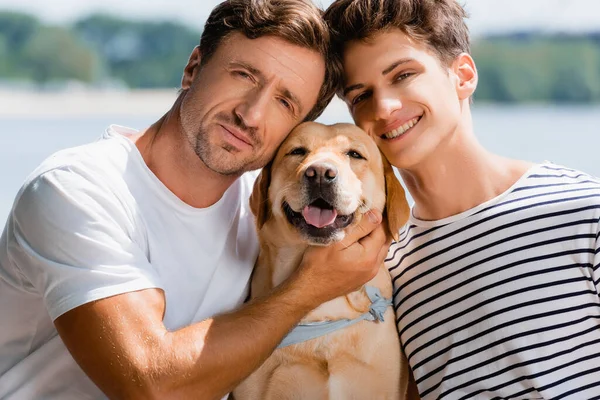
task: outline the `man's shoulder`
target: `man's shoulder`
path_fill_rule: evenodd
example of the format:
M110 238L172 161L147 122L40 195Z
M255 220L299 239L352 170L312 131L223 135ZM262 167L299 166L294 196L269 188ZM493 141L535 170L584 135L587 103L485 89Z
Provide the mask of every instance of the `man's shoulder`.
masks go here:
M64 179L71 179L96 183L105 183L114 182L122 178L123 173L130 161L128 156L131 151L123 141L127 139L120 139L106 133L93 142L60 150L47 157L26 179L22 188L23 189L50 176L60 175Z
M17 213L21 215L35 208L43 209L49 212L56 212L69 204L73 205L78 204L93 208L93 205L122 204L122 187L126 187L122 173L127 163L119 153L121 151L118 145L109 140L101 139L91 143L58 151L47 158L27 177L16 196L11 214L15 217Z
M60 150L54 153L41 162L39 166L29 175L26 182L33 180L40 176L57 169L69 170L74 173L84 173L85 171L101 173L109 173L114 168L125 163L125 160L119 161L126 155L127 151L119 141L114 138L106 137L101 137L96 141L78 146Z

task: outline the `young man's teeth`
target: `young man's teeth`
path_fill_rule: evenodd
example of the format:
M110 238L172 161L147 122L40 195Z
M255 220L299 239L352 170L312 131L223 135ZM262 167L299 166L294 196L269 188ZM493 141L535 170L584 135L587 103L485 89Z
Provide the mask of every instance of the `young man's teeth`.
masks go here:
M403 134L409 129L413 127L419 120L419 116L409 121L400 127L390 132L384 134L385 138L392 139L399 136Z

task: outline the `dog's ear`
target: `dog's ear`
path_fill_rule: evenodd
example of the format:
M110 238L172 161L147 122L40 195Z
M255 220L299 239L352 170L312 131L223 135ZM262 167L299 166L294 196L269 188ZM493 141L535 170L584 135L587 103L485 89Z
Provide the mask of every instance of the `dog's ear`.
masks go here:
M382 153L382 159L383 163L386 189L386 202L384 218L386 219L390 233L393 239L397 241L399 237L399 232L402 227L407 221L409 216L410 210L407 199L406 200L405 190L396 176L391 165Z
M268 193L271 177L271 168L272 164L270 161L262 170L254 184L253 191L249 199L250 208L255 217L257 230L260 230L265 223L270 217L271 212L268 197Z

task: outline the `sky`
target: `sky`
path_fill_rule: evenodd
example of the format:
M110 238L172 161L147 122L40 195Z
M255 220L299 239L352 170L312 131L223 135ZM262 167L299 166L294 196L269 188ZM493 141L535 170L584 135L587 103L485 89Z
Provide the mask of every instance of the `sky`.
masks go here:
M470 16L467 22L473 35L533 29L545 31L577 32L594 30L600 32L600 0L459 0L465 7ZM0 10L18 10L28 12L47 22L62 24L71 22L90 13L99 11L132 19L153 20L175 20L200 30L211 9L222 0L0 0ZM333 0L315 0L316 3L326 7Z

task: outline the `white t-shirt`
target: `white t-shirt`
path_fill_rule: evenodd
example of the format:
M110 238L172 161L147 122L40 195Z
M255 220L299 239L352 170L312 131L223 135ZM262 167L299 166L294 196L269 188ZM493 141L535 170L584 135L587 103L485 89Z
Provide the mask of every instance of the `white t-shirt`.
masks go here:
M505 193L468 211L437 221L424 221L412 216L400 235L400 240L392 245L386 263L394 282L394 304L400 338L423 400L558 399L599 399L600 393L600 180L584 173L545 162L533 167Z
M136 147L126 136L136 131L112 125L100 141L60 152L47 159L27 180L18 194L0 241L0 399L94 399L105 398L77 365L58 336L52 321L64 313L87 302L118 294L149 288L162 288L166 296L165 326L170 330L175 330L219 313L229 311L240 305L247 295L249 279L258 251L258 244L248 200L257 173L247 173L235 182L217 203L208 208L196 209L184 203L164 186L148 168Z

